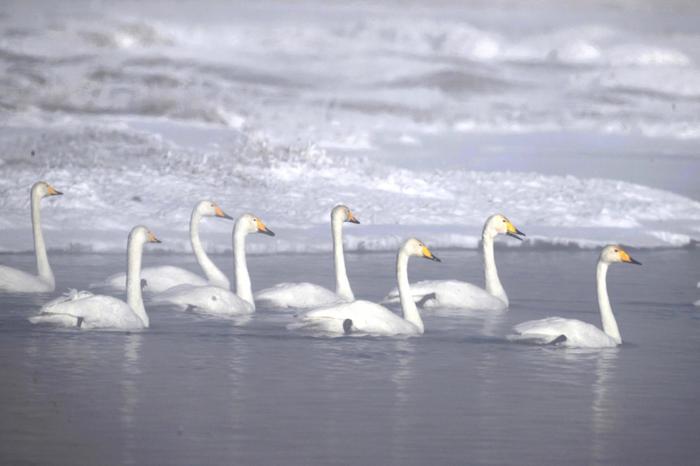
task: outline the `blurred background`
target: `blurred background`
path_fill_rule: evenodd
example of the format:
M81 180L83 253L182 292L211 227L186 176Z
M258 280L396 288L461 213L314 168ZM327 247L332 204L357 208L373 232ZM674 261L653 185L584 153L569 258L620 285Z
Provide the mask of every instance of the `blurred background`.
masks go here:
M418 234L440 247L475 247L484 218L495 211L506 214L533 238L524 245L594 246L611 240L652 247L689 246L700 236L700 66L700 9L695 1L499 1L277 2L196 2L4 1L0 10L0 250L32 250L28 229L28 188L42 177L67 194L45 215L51 248L122 252L126 226L143 222L164 233L165 249L189 251L186 232L190 209L199 198L213 198L234 215L252 209L281 234L277 242L254 242L253 251L326 250L328 211L338 201L351 205L364 225L347 235L351 250L392 250L406 234ZM229 250L228 225L213 232L209 250ZM71 223L70 233L59 227Z

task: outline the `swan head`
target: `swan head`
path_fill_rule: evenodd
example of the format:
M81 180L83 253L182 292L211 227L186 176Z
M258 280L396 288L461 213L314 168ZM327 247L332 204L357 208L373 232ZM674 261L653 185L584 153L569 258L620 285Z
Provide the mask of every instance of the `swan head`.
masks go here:
M403 246L403 250L410 256L414 256L421 257L434 261L441 262L441 260L431 252L427 246L421 241L415 238L411 238L406 241Z
M209 200L204 200L199 202L194 210L204 217L217 217L226 219L233 220L233 218L225 213L217 203Z
M341 222L348 222L358 224L360 224L360 222L354 215L350 209L346 206L341 204L336 206L331 213L331 220L338 220Z
M247 213L240 216L236 222L234 230L236 232L243 232L244 234L257 233L261 233L270 236L275 236L274 232L267 228L264 222L257 216L251 213Z
M641 263L630 256L623 248L618 245L607 245L601 252L600 256L600 260L605 263L610 264L618 262L631 264L642 265Z
M501 214L495 214L488 218L484 226L483 234L486 236L494 237L500 234L504 234L522 241L523 240L522 236L527 236L516 227L513 224L507 217Z
M161 241L157 238L153 232L146 227L141 225L139 225L134 227L131 231L129 235L129 241L136 241L141 244L152 243L161 243Z
M52 196L62 195L63 193L57 190L52 186L48 183L44 181L37 181L32 187L32 194L38 195L41 198Z

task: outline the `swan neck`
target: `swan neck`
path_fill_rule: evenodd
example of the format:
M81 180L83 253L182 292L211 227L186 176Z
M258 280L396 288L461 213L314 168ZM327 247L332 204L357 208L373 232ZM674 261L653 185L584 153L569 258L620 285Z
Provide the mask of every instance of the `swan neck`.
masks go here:
M247 302L255 309L255 305L253 297L251 282L247 266L245 247L245 243L247 232L237 223L234 229L233 238L234 262L236 290L236 295Z
M140 319L146 328L149 327L149 318L145 310L143 301L141 283L141 269L142 261L143 243L137 241L130 236L127 247L127 278L126 282L127 300L127 304Z
M596 273L597 293L599 308L601 316L603 331L620 345L622 341L621 336L609 299L606 280L607 272L609 266L610 265L600 260L597 265Z
M407 270L409 255L402 249L398 251L396 268L398 289L399 289L400 300L404 319L412 324L418 329L419 333L424 333L424 324L415 304L411 293Z
M504 302L508 307L509 303L509 299L501 283L499 278L495 260L494 245L494 236L485 231L482 236L482 243L484 262L484 270L486 291L490 294Z
M344 251L342 235L342 220L332 215L331 224L335 272L336 280L336 294L348 301L354 301L354 295L351 288L347 274L344 255Z
M202 216L196 209L193 210L190 222L190 239L192 248L197 261L209 282L213 285L227 289L230 289L230 283L223 272L220 270L208 256L201 242L199 234L199 227Z
M32 191L31 196L31 212L33 235L37 269L38 275L42 281L50 285L51 289L55 288L55 278L49 263L41 223L40 207L42 198L40 194Z

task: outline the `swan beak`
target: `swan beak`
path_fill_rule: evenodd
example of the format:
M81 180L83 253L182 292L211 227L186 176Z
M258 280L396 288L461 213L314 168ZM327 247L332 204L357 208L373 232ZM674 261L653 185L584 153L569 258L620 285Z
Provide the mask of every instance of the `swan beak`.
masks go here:
M508 236L512 237L521 241L524 239L520 236L526 236L524 232L521 231L517 228L509 221L508 221L506 226L507 228L507 236Z
M233 218L225 213L224 212L219 206L216 206L215 209L215 215L218 217L226 219L233 220Z
M629 255L626 251L620 250L620 258L622 262L629 263L637 265L642 265L642 263L636 260Z
M55 189L53 186L49 185L47 189L47 193L52 196L61 195L63 195L63 193Z
M157 243L162 243L162 241L157 238L154 233L150 232L148 234L148 242Z
M356 224L360 224L360 222L354 215L351 211L348 211L347 222L353 223Z
M425 246L424 245L422 249L423 257L431 260L433 261L440 262L442 261L437 257L438 256L433 255L431 251Z
M258 220L257 223L258 229L258 233L266 234L266 235L275 237L275 233L271 230L267 228L267 227L262 221Z

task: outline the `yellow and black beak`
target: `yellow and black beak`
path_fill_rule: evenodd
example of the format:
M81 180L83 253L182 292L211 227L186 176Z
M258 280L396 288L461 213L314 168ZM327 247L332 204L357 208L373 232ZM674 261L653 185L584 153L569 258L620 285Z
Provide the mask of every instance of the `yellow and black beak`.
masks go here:
M272 230L268 229L266 225L260 220L257 220L257 228L258 226L257 232L260 233L270 236L275 236L275 234Z
M423 257L432 260L432 261L441 262L441 260L436 256L425 246L423 246L422 249Z
M155 243L162 243L162 241L157 238L154 233L153 233L149 231L148 236L148 242Z
M506 226L507 228L507 236L508 236L512 237L521 241L524 239L520 236L526 236L526 234L517 228L509 221L508 221Z
M626 251L622 250L620 250L619 254L622 262L638 265L642 265L642 263L636 260L629 255Z
M216 206L215 209L215 214L217 217L226 219L233 220L233 218L225 213L219 206Z
M47 193L52 196L63 195L63 193L55 189L53 186L49 185L48 184Z
M356 218L352 212L348 210L347 222L353 223L356 224L360 224L360 221Z

